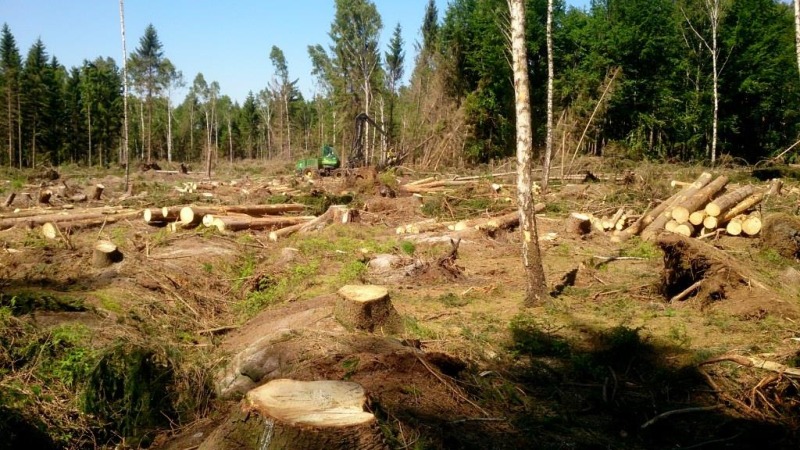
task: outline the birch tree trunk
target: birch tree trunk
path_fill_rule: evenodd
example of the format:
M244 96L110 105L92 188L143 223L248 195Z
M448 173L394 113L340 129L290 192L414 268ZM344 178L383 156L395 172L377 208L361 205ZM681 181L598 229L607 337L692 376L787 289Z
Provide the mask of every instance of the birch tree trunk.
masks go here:
M508 0L511 22L511 47L516 103L517 183L517 193L520 218L520 227L522 234L522 258L526 273L527 283L525 306L532 306L544 300L546 293L546 284L539 246L534 204L531 191L532 155L532 134L527 56L525 38L525 17L524 0Z
M553 145L553 86L554 74L553 51L552 28L553 4L553 0L548 0L546 35L548 66L547 95L547 127L546 146L543 164L542 187L542 193L547 192Z
M713 114L712 137L711 161L712 167L715 163L717 154L718 126L719 96L718 80L719 76L718 63L719 50L718 49L718 28L720 16L720 0L706 0L709 16L711 20L712 36L712 46L711 50L712 56L713 84Z
M129 188L130 163L128 149L128 90L127 63L127 55L125 34L124 13L124 0L120 0L119 4L120 12L121 36L123 57L122 59L123 81L123 143L125 163L125 191L127 192Z
M798 70L800 75L800 0L794 0L795 24L795 33L796 49L798 65Z
M172 161L172 123L171 100L171 93L168 93L167 100L167 114L168 118L167 143L167 158L169 163L173 162Z

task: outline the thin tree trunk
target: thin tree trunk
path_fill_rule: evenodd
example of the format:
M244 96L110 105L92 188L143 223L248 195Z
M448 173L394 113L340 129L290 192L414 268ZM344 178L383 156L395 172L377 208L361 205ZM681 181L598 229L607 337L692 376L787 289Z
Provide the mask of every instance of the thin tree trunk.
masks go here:
M532 135L527 55L525 37L525 15L524 0L508 0L511 19L511 28L510 32L516 102L517 186L517 196L522 236L522 258L526 273L527 286L524 306L532 306L544 300L546 293L546 284L539 246L534 204L531 191L532 153Z
M140 117L141 127L140 134L141 138L140 159L144 159L144 154L146 137L145 132L144 109L144 103L140 100ZM149 163L149 157L147 162Z
M13 167L13 159L14 153L13 149L14 143L14 138L13 133L14 129L13 116L13 109L12 86L11 84L13 80L9 78L6 95L7 105L8 129L8 147L9 167Z
M287 140L288 146L288 156L290 160L292 156L291 141L291 125L289 116L288 103L288 94L284 92L284 103L286 123ZM286 89L285 85L283 89Z
M796 49L798 65L798 70L800 74L800 0L794 0L795 22L795 33Z
M713 90L713 113L712 136L711 163L713 167L716 161L717 151L718 129L719 96L718 81L719 76L718 65L718 58L719 54L718 47L718 29L720 10L720 0L707 0L709 11L709 16L711 17L712 37L712 50Z
M167 151L167 158L169 163L173 162L172 161L172 123L171 104L171 100L168 94L167 99L167 110L168 120Z
M547 21L546 30L548 69L547 92L547 127L546 146L543 164L542 185L542 192L547 192L553 145L553 88L554 73L553 50L552 27L553 5L553 0L548 0Z
M227 124L229 140L229 146L230 162L233 163L234 157L233 151L232 130L230 114L230 111L227 118Z
M87 107L87 112L88 134L88 166L92 167L92 128L91 111L91 107L89 104Z

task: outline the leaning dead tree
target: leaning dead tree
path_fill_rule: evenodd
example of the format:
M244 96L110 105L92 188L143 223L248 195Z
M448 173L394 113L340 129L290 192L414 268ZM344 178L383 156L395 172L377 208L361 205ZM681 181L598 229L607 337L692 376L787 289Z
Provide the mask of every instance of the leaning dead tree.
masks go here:
M522 238L522 258L526 272L527 284L525 306L531 306L545 299L547 289L539 246L532 190L532 135L527 55L525 37L525 11L524 0L508 0L510 15L510 36L516 103L517 181L517 192Z

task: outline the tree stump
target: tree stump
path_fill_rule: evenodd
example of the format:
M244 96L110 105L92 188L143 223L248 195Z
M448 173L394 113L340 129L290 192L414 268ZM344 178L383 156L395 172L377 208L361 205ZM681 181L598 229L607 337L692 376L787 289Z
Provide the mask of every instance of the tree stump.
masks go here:
M588 234L592 231L592 226L589 215L581 213L574 212L567 218L566 229L569 234L577 235L580 236Z
M786 258L793 259L800 258L800 219L787 214L779 213L770 215L766 217L761 232L761 247L765 249L771 249Z
M334 316L342 325L351 330L355 329L369 331L382 330L389 333L397 331L401 328L401 324L399 315L392 304L386 288L381 286L367 285L348 285L343 287L338 291L339 297L336 302L334 310Z
M48 190L41 190L38 197L38 202L42 204L49 204L52 195L52 191Z
M109 241L101 240L95 244L92 260L92 265L96 268L104 268L118 262L122 261L123 257L122 253L119 250L116 245Z
M13 192L9 194L5 201L3 205L5 207L10 207L14 200L16 196L16 193Z
M261 449L329 449L333 450L342 449L389 450L373 414L364 410L367 400L364 389L357 383L342 381L300 381L278 378L248 392L246 398L248 409L256 412L267 420L267 425L259 443Z
M91 196L92 200L98 201L100 200L105 187L101 184L96 184L93 188Z

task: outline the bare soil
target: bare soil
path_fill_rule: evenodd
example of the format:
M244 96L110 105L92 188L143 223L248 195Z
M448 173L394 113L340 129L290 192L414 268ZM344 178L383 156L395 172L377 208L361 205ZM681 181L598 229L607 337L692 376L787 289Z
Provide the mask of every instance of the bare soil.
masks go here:
M233 204L302 201L319 208L325 198L350 195L361 220L269 243L266 232L217 233L201 228L170 233L135 219L77 232L53 242L35 230L15 228L0 232L0 286L3 307L14 313L0 321L8 338L0 340L0 431L15 429L9 449L26 439L42 439L42 448L234 448L221 437L242 433L243 422L257 439L264 423L241 413L238 397L220 398L218 381L243 352L260 342L276 365L255 384L274 378L351 380L363 385L390 448L553 448L797 448L800 409L797 378L727 362L700 366L701 362L726 353L754 356L796 367L800 361L800 264L754 238L721 236L692 246L682 261L705 256L717 281L683 301L668 302L687 282L670 285L663 246L635 239L612 244L610 234L569 235L564 220L571 211L611 214L622 206L642 212L650 201L670 196L669 178L690 181L702 168L642 165L625 181L577 183L584 188L556 183L542 199L549 207L537 218L545 273L554 294L535 308L522 308L524 284L517 231L455 233L446 230L415 235L396 234L396 227L434 217L443 221L513 212L512 192L494 193L487 182L421 197L402 195L396 185L429 175L406 170L404 176L381 175L374 182L261 176L275 168L226 168L213 178L219 184L181 195L174 188L201 176L135 173L132 197L120 200L125 190L119 175L62 172L61 181L88 186L99 181L106 186L103 203L139 208L186 204ZM90 382L101 357L121 342L152 350L154 365L170 369L170 409L151 421L129 423L116 416L86 415L82 394L99 386ZM343 284L385 284L403 321L402 333L349 333L332 318L335 293ZM109 239L122 250L124 261L102 270L91 267L91 248L98 238ZM795 214L800 186L788 180L783 195L763 206L763 213ZM379 254L394 254L403 262L393 273L369 268L368 261ZM435 263L452 250L450 239L460 239L455 273ZM58 375L45 379L47 354L58 363ZM276 186L288 186L303 193L288 199ZM85 367L75 368L76 349L85 349ZM19 346L35 344L42 348L38 357ZM733 171L738 183L760 182ZM600 171L615 171L591 161L583 163ZM80 337L55 342L67 330ZM387 187L398 193L395 198L380 195ZM0 209L1 216L13 216L13 209Z

